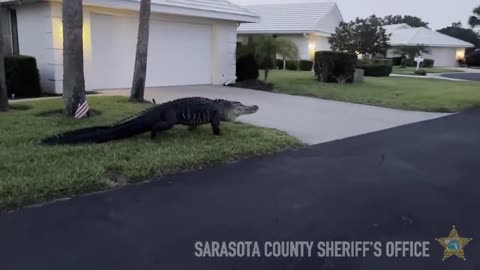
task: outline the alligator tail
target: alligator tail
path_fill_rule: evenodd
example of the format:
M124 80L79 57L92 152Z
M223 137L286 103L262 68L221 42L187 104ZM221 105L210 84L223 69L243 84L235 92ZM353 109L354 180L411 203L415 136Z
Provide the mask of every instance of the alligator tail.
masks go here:
M51 145L72 144L100 143L131 137L138 135L147 131L139 125L138 121L131 121L115 126L99 126L81 129L59 134L45 139L41 141L42 144Z

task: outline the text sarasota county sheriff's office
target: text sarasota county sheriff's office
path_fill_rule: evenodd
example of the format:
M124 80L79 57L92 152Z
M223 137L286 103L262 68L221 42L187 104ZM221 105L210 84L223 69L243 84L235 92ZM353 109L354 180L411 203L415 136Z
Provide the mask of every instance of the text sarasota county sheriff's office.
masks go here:
M207 241L205 242L196 242L194 246L195 250L194 253L196 257L205 258L246 258L255 257L278 258L307 257L334 258L377 257L387 257L392 258L405 257L415 258L430 257L429 250L430 241L391 241L387 242L371 241L281 241L264 242L248 241L225 241L221 242L215 241Z

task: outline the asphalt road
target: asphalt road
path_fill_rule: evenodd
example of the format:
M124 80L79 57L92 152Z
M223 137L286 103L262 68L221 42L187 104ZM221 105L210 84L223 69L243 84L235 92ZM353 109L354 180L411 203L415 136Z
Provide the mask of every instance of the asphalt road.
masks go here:
M457 73L453 73L443 74L440 76L444 77L456 79L459 79L473 81L480 81L480 73L470 73L464 72L466 73L459 72Z
M0 269L104 269L183 269L270 269L274 270L291 269L382 269L480 269L480 111L473 111L443 118L278 154L260 158L255 158L217 167L159 179L149 183L125 187L114 191L80 197L36 208L25 209L0 216ZM195 241L289 241L430 241L429 258L394 258L369 256L363 258L197 258L194 254ZM474 239L465 249L466 262L455 257L442 262L443 248L433 239L447 236L455 224L461 236Z

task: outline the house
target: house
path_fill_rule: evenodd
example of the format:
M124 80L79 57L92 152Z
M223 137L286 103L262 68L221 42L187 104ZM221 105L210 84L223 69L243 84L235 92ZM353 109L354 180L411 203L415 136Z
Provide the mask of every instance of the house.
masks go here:
M421 55L425 58L429 58L435 60L435 66L457 66L457 60L465 58L465 48L475 47L473 44L463 41L423 27L415 28L405 24L398 24L383 26L386 30L387 34L391 34L390 39L390 44L392 47L387 52L387 59L399 55L394 51L402 46L416 46L420 44L427 46L431 53L424 53Z
M146 87L157 86L207 84L222 84L236 79L235 71L236 30L239 23L248 22L257 22L259 18L249 11L224 0L152 0L151 13L150 36ZM87 90L121 88L131 87L136 49L138 25L139 0L84 0L84 25L83 30L85 77ZM8 38L11 52L36 57L41 77L41 83L44 90L53 93L62 93L63 64L62 5L61 0L1 0L3 8L1 18L8 17L10 30Z
M271 4L248 6L243 6L247 9L260 16L260 21L256 23L245 24L239 25L237 41L246 44L249 36L263 34L271 34L283 38L291 40L296 44L299 50L299 58L303 60L312 60L315 52L322 50L330 50L330 46L328 39L335 31L336 27L343 21L342 16L336 3L330 2L312 2L308 3Z

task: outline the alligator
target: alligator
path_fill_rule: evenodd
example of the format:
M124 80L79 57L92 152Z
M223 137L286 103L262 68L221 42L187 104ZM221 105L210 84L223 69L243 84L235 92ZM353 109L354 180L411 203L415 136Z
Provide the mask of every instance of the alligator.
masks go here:
M98 126L80 129L56 135L42 140L42 143L47 145L68 144L103 143L115 140L123 139L150 132L151 139L155 139L157 133L171 129L176 125L183 125L187 126L192 130L201 125L210 124L215 135L220 135L220 122L232 122L240 116L256 113L259 108L257 105L248 106L236 101L232 101L221 99L211 99L200 97L191 97L174 100L154 106L136 115L116 123L109 126Z

